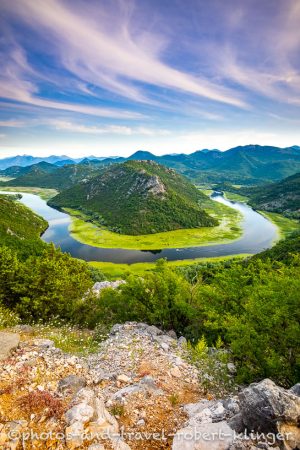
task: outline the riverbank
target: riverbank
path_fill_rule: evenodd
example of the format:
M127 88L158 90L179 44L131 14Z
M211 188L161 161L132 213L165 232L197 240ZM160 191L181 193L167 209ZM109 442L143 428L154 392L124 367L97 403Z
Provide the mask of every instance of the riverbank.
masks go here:
M101 262L93 261L88 264L100 270L108 280L124 279L129 275L136 275L141 276L146 272L155 269L156 262L144 263L122 264L106 262ZM217 257L203 258L190 259L171 261L167 261L168 266L175 267L191 266L195 264L211 262L214 263L229 260L240 260L254 255L248 254L240 254L238 255L233 255Z
M84 213L67 208L63 210L70 215L72 219L70 227L70 232L72 237L80 242L94 247L107 248L119 248L131 250L153 250L171 248L181 248L228 243L241 237L242 233L241 223L242 219L241 213L235 209L215 201L209 201L205 206L205 210L212 216L218 219L219 225L215 227L206 227L194 229L183 229L166 232L144 235L133 236L115 233L87 221L88 217L84 215Z
M39 188L31 187L22 187L16 186L18 187L13 187L0 186L0 191L27 193L37 195L44 200L48 201L51 198L58 194L58 191L54 189Z

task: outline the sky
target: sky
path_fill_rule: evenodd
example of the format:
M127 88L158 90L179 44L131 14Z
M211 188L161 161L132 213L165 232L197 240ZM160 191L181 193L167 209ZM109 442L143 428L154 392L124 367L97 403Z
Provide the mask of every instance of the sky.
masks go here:
M0 158L20 154L40 156L64 154L76 157L91 155L100 156L122 155L127 156L140 149L147 150L158 155L168 153L188 153L205 148L216 148L223 150L239 145L255 144L285 147L300 144L300 0L46 0L0 0Z

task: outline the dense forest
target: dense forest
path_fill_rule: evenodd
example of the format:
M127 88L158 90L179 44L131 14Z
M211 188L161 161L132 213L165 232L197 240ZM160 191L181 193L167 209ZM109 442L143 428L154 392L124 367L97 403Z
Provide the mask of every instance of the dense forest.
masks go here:
M13 227L16 221L10 220L2 230L0 256L0 323L2 327L19 322L48 321L54 317L79 326L93 328L102 324L106 326L130 320L142 321L159 326L166 330L172 329L188 338L192 345L204 338L209 346L221 346L228 350L237 366L237 381L249 382L268 376L283 385L291 385L299 379L300 360L299 349L300 279L299 234L280 242L272 249L240 262L234 261L215 263L197 264L171 269L163 259L158 262L155 269L139 277L128 275L126 283L116 290L105 289L99 298L89 291L94 281L102 278L101 273L90 269L87 263L74 259L51 246L44 244L40 247L38 235L46 225L28 210L18 212L19 229ZM12 199L0 198L2 209L20 207ZM25 232L33 242L31 255L21 236L22 223ZM34 231L25 230L29 219L34 226Z

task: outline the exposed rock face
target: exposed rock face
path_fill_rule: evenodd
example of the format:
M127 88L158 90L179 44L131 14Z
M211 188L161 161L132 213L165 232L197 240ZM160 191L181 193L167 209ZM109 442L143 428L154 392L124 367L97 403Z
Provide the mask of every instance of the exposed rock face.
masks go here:
M288 424L296 427L300 425L300 398L291 392L280 387L270 380L266 379L259 383L254 383L242 390L239 396L241 413L243 418L243 423L249 430L253 429L264 432L277 432L280 424Z
M300 397L293 393L299 389L297 385L289 390L283 389L270 380L266 379L259 383L254 383L241 391L237 397L233 397L220 401L213 401L203 400L194 404L188 404L183 407L189 418L183 429L178 431L174 439L172 450L204 450L209 449L252 450L259 448L268 450L272 448L276 440L283 450L295 450L300 448ZM232 430L228 435L228 440L215 440L208 444L198 437L206 431L217 432L225 428ZM233 432L234 438L230 442Z

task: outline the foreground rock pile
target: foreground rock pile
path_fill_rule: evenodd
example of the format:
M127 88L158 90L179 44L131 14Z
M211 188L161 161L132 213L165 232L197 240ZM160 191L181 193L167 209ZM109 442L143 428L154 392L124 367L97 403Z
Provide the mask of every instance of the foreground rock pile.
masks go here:
M172 449L177 450L229 450L280 449L291 450L300 445L299 426L300 407L299 384L288 391L277 386L268 379L241 390L239 394L225 399L217 399L201 390L198 370L186 361L185 338L177 339L175 333L163 334L157 327L134 323L114 326L108 338L100 344L98 352L87 357L81 357L65 354L47 339L38 339L32 335L30 327L22 328L20 343L18 336L0 334L0 343L9 337L10 343L0 364L0 449L47 449L134 450ZM264 433L264 437L244 436L245 430ZM271 441L271 437L279 433L286 437Z

